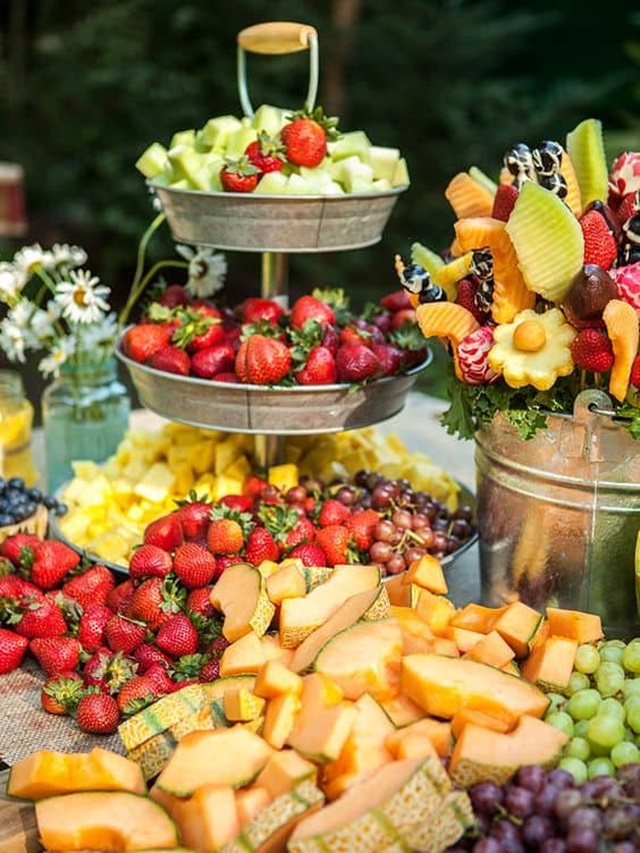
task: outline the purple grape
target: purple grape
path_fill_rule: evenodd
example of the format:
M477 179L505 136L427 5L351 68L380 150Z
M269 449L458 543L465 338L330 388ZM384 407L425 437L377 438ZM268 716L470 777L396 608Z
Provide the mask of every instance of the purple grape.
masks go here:
M553 835L555 827L552 819L547 816L533 814L528 817L523 824L521 832L522 838L526 846L534 850L538 850L545 840L549 839Z
M640 764L636 763L629 763L618 768L617 774L617 778L622 784L627 795L636 801L640 801Z
M501 818L492 824L491 832L491 836L499 841L504 846L513 842L521 845L520 836L520 828L510 820L506 818Z
M567 847L566 842L563 838L557 837L552 837L543 842L538 853L567 853Z
M634 803L624 803L611 805L604 810L603 817L603 832L606 838L614 840L625 840L627 835L636 829L640 824L640 804Z
M627 840L616 843L610 847L609 853L638 853L639 846L640 842Z
M603 821L601 811L596 807L582 805L575 809L567 818L566 822L568 834L578 829L583 829L592 831L596 835L602 831L602 827Z
M543 788L547 781L547 773L544 768L538 765L528 765L519 769L516 777L516 781L519 786L535 793L537 793Z
M493 816L504 803L504 792L502 788L492 781L487 780L478 783L473 786L469 793L473 807L476 812L482 813Z
M560 790L576 786L572 774L565 770L559 768L555 768L548 773L548 784L553 786Z
M544 815L553 816L555 812L555 805L559 792L559 788L548 782L546 786L535 795L535 812Z
M580 827L569 831L566 840L566 845L567 853L598 853L600 846L598 833L586 827Z
M608 794L611 788L617 784L615 777L605 775L601 775L584 782L581 788L584 799L595 801Z
M568 788L559 792L556 799L554 811L556 816L561 822L566 824L566 821L573 811L584 803L582 791L576 788Z
M519 818L525 818L533 813L535 796L533 792L516 784L508 788L505 797L505 807L512 816Z
M487 837L482 839L481 839L475 843L472 849L472 853L503 853L503 849L500 841L491 837Z

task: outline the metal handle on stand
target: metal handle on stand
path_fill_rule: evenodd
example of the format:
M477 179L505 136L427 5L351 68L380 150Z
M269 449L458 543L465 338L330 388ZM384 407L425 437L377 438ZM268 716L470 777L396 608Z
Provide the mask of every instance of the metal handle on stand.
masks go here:
M319 56L317 31L310 25L291 22L267 22L249 27L239 32L237 39L237 70L239 97L245 116L253 117L254 111L248 93L246 75L246 52L268 55L283 55L308 49L310 54L309 59L309 83L306 104L310 111L314 107L318 89L319 69Z

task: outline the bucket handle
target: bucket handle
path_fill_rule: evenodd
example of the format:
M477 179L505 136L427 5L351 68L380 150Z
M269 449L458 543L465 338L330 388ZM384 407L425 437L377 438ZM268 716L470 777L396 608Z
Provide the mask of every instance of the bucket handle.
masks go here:
M239 98L245 115L253 118L254 112L247 89L246 64L246 52L269 55L282 55L309 49L309 85L305 104L309 110L313 109L317 97L319 73L319 55L317 31L313 26L299 23L274 21L254 25L239 32L237 38L237 71Z

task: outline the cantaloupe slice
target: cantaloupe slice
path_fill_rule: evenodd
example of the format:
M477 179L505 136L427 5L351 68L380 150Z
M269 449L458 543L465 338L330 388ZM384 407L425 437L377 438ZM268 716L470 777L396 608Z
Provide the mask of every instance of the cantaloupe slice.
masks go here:
M455 225L456 238L461 250L466 252L487 247L492 251L494 283L491 311L492 318L497 323L509 323L522 309L533 308L535 301L535 294L528 288L519 266L516 251L503 221L493 218L489 212L488 216L458 220Z
M437 302L420 305L416 310L416 319L425 338L437 337L446 339L455 346L469 334L477 329L479 325L472 313L465 307L453 302Z
M463 655L467 652L480 640L486 635L483 633L449 624L444 631L444 636L454 641L458 648L461 655Z
M395 696L379 703L396 728L404 727L425 717L427 712L410 699L401 693Z
M579 643L587 643L596 642L604 637L601 618L598 614L578 611L570 609L548 606L546 610L549 634L567 637L575 640Z
M430 738L423 734L417 733L408 733L402 738L398 744L395 758L399 760L410 759L418 759L423 760L429 757L438 755Z
M520 190L513 209L505 228L516 250L518 265L529 290L552 302L561 303L573 280L582 268L584 255L584 238L578 220L559 197L531 181L526 181Z
M178 827L181 840L196 851L217 850L237 836L241 827L236 805L234 789L230 786L221 786L209 784L197 789L191 797L184 799L175 799L172 811L172 816Z
M400 689L433 716L450 719L465 706L485 711L511 724L524 714L541 717L545 712L549 703L547 696L536 686L487 665L463 658L455 658L434 654L418 654L403 657Z
M449 181L444 193L445 197L449 202L457 218L477 216L490 216L493 206L494 196L486 186L473 178L468 172L459 172Z
M389 601L392 606L409 607L414 608L417 601L420 589L416 584L404 584L404 573L390 576L383 581L389 598Z
M181 719L200 709L204 703L204 689L202 684L190 684L173 693L163 697L122 722L118 728L118 734L125 748L129 752L146 741L164 731Z
M231 722L244 722L255 720L259 717L264 714L266 702L264 698L257 696L250 690L244 687L233 687L226 690L223 699L223 707L226 718Z
M444 635L456 611L455 605L449 598L443 595L434 593L424 588L420 593L415 607L417 615L424 621L435 635L440 636Z
M514 730L506 734L471 724L465 726L455 744L449 765L449 773L455 785L468 787L480 781L490 780L503 785L523 766L532 764L550 768L556 764L567 741L568 735L536 717L523 715Z
M317 778L317 766L292 749L284 749L274 753L269 759L265 766L256 779L254 784L265 789L272 800L285 793L289 792L303 780L310 779L315 782Z
M491 607L471 602L456 611L450 620L450 626L460 628L485 634L492 630L496 620L506 609L508 604L501 607Z
M221 677L226 677L241 674L257 674L266 661L265 651L260 637L251 630L229 644L224 650L220 658L219 670Z
M80 791L101 790L118 790L141 794L146 793L146 785L139 764L110 750L95 746L89 753L71 753L52 750L38 750L19 760L10 769L5 792L10 796L32 800Z
M374 698L384 700L398 693L399 675L402 650L402 635L397 620L387 619L374 622L360 622L340 632L325 644L313 662L314 670L325 675L341 688L346 699L357 700L365 693L370 693Z
M261 812L273 800L267 790L253 784L235 791L236 812L241 827Z
M284 693L270 699L267 705L262 732L264 739L275 749L282 749L292 732L301 704L300 694L295 693Z
M316 587L304 597L286 599L282 601L278 621L281 644L287 648L295 648L311 633L326 622L329 618L348 598L357 593L377 588L380 584L380 569L374 565L337 565L328 579Z
M355 704L357 712L351 731L338 758L324 766L321 786L328 798L333 800L374 769L392 760L392 756L385 744L386 737L396 729L386 713L370 694L364 694Z
M255 694L269 700L283 694L289 693L300 695L302 688L302 679L299 674L279 661L271 660L265 662L257 674L254 689Z
M613 299L608 302L603 311L602 317L612 345L614 359L609 378L609 393L619 401L624 401L628 392L632 367L638 352L640 341L639 321L638 312L625 300Z
M431 741L437 754L441 757L446 757L450 755L453 746L451 726L450 722L426 716L408 725L399 728L387 736L385 743L390 752L397 758L400 742L406 737L412 735L427 737Z
M418 815L426 814L437 808L450 788L450 782L439 761L427 758L424 762L417 760L394 761L378 768L359 784L347 790L344 795L300 822L289 839L288 849L293 853L308 853L319 850L349 851L354 850L373 853L383 850L402 849L402 831L416 821ZM441 849L430 845L429 849Z
M305 757L320 763L326 763L338 758L350 733L357 714L354 703L343 700L341 687L321 673L317 672L304 676L302 693L300 697L300 709L296 715L293 727L287 739L287 743Z
M293 656L293 650L283 647L278 634L268 633L260 637L260 640L263 650L265 661L275 660L289 666Z
M564 692L568 686L574 665L576 649L578 644L577 640L565 637L550 635L543 642L535 644L529 656L521 664L521 672L524 677L547 691Z
M305 596L307 591L307 586L302 567L296 563L283 564L272 574L266 578L266 587L267 593L271 601L276 605L280 605L284 599Z
M543 623L543 617L541 613L523 602L518 600L507 605L494 621L491 630L498 632L513 649L518 659L524 658L529 654L537 634Z
M406 847L411 850L430 850L434 853L442 853L457 842L468 830L472 831L476 824L476 820L470 799L466 791L451 791L443 797L440 805L426 815L418 817L413 824L404 827L401 834Z
M504 720L493 716L483 711L475 709L463 707L451 720L450 728L453 739L457 741L461 734L462 730L468 723L502 733L506 733L512 729Z
M148 797L128 792L105 792L92 791L74 793L42 799L35 804L36 818L40 840L45 849L52 851L74 851L99 850L105 853L120 853L124 850L143 850L155 847L162 848L178 847L180 842L176 825L159 805Z
M498 631L494 629L485 635L466 652L464 657L468 659L474 660L499 668L504 666L515 657L515 653L512 647L506 642Z
M432 554L427 553L412 562L402 576L404 585L415 584L422 588L437 594L446 594L448 591L448 587L442 566L440 560Z
M154 787L182 797L189 797L202 785L213 784L224 786L240 787L251 782L264 766L273 751L265 740L237 723L233 728L191 732L178 743L167 765L157 778Z
M268 597L263 576L256 567L246 564L241 563L228 567L215 584L210 593L210 599L212 606L225 615L222 632L226 639L233 642L251 631L260 636L266 632L275 614L275 607Z
M389 601L386 585L380 585L348 597L327 620L304 639L300 645L295 649L290 666L293 671L298 673L306 671L311 667L317 655L324 645L334 636L346 628L361 620L372 621L385 618L389 612Z

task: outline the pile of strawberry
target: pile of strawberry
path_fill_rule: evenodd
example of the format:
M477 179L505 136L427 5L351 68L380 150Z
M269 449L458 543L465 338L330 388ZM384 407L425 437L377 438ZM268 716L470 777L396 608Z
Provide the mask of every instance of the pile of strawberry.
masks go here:
M286 164L311 168L319 166L327 155L327 140L337 138L338 118L325 116L322 107L316 107L312 112L305 109L292 113L287 122L279 133L271 135L264 131L260 132L257 140L247 146L242 156L234 158L225 158L225 163L220 171L220 179L223 190L227 192L252 192L266 173L283 170Z
M379 303L369 303L360 316L350 312L348 298L341 289L325 290L319 289L298 298L288 311L275 300L251 296L233 308L218 306L210 300L192 298L184 286L173 284L167 287L146 307L141 321L126 330L121 341L122 350L128 358L161 371L224 382L286 387L326 385L336 383L362 383L400 374L424 362L426 355L426 342L415 321L415 313L404 290L395 291L382 298Z

